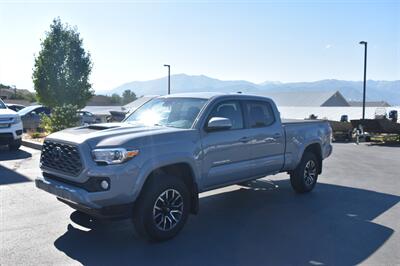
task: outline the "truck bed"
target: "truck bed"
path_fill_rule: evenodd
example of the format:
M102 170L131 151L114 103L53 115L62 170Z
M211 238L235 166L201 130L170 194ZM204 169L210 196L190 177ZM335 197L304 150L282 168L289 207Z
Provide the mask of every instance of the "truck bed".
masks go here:
M311 120L289 119L282 119L282 124L285 134L286 141L285 152L285 161L284 170L290 170L295 168L301 158L303 152L304 146L310 143L319 143L321 146L322 158L328 157L331 151L330 144L330 137L331 131L329 123L325 120Z
M288 124L296 124L307 123L305 124L311 123L315 123L326 122L326 120L317 120L319 119L312 120L296 119L282 119L282 123L283 125Z

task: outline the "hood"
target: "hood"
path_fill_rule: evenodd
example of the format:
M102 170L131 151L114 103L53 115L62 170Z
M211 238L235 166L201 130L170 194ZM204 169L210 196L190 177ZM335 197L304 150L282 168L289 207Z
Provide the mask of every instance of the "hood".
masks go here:
M136 125L128 123L105 123L101 124L94 124L87 126L72 128L54 133L48 136L49 139L55 139L79 144L86 142L93 148L96 147L109 147L122 145L133 139L149 136L187 131L186 129L157 126L150 126Z
M16 112L12 110L7 108L8 109L0 109L0 117L3 118L7 117L8 118L12 117L13 118L18 115L17 114Z

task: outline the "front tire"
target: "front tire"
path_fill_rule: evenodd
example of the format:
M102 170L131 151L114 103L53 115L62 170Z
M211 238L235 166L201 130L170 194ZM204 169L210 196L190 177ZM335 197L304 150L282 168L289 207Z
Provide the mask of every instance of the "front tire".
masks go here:
M185 224L189 215L190 199L190 194L188 189L182 180L176 177L162 174L164 175L154 176L150 177L145 186L135 205L133 213L133 221L136 231L139 236L146 238L150 240L161 241L172 238L178 234Z
M315 154L310 152L305 152L299 164L296 168L290 175L290 179L292 187L297 193L305 193L309 192L313 190L316 184L318 178L318 174L319 164L317 158Z
M10 151L17 151L20 147L22 143L21 140L17 140L12 143L8 145Z

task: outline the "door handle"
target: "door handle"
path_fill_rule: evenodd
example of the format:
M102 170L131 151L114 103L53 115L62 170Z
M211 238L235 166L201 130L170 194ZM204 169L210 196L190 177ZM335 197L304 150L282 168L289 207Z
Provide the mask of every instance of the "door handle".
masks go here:
M239 141L245 143L250 141L252 139L249 137L243 137L239 139Z
M282 134L280 133L276 133L272 136L274 136L274 138L278 138L282 137Z

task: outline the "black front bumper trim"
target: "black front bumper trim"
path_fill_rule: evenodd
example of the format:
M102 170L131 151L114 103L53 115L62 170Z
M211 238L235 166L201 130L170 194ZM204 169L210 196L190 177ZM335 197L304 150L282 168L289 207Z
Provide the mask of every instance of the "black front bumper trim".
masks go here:
M116 205L109 206L96 209L92 208L66 200L58 197L57 198L59 201L64 203L74 209L82 212L94 217L102 219L120 220L130 218L132 217L133 204L132 203Z

